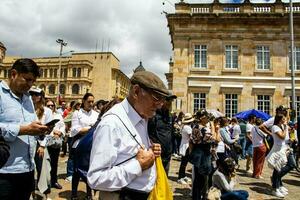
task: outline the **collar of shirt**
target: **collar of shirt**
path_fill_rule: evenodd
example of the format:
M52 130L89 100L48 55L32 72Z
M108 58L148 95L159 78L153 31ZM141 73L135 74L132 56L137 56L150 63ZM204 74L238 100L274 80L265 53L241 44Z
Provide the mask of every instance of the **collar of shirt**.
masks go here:
M131 105L128 101L129 100L125 99L124 102L123 106L128 115L129 118L133 125L135 126L139 123L143 124L141 125L145 125L147 124L147 120L143 119L136 111Z
M80 111L85 114L89 116L90 115L91 115L93 110L92 109L89 111L87 111L82 108L80 108Z
M141 138L142 142L146 147L147 149L150 145L150 140L149 142L147 123L148 125L148 120L142 118L130 104L126 98L123 102L124 102L122 105L128 116L128 117L132 123L132 124L136 129Z

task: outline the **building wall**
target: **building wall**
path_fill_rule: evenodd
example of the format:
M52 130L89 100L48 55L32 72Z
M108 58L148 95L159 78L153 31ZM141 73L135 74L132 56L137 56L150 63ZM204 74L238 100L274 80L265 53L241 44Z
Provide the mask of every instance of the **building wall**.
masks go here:
M61 75L60 84L66 86L65 94L61 94L62 99L67 101L76 100L80 100L86 92L91 92L95 96L95 100L103 99L108 100L112 99L113 96L126 97L130 84L129 78L125 74L120 71L119 61L111 52L99 52L95 53L73 53L70 57L61 57L61 70L67 69L67 76L64 76L64 71ZM42 58L33 58L42 69L42 76L37 79L36 85L43 88L47 97L54 99L58 97L59 57L44 57ZM17 58L18 57L6 57L3 62L0 72L0 79L4 79L8 77L5 74ZM72 88L74 84L78 84L79 88L79 94L72 94ZM80 77L77 76L77 70L74 78L72 70L81 68L80 69ZM49 85L54 85L55 89L54 93L50 94ZM122 80L122 84L116 83L116 77ZM53 73L50 77L50 70L54 72L56 69L57 73ZM47 69L47 76L45 76L45 72ZM122 86L122 90L117 88Z
M289 106L290 101L289 97L291 93L291 83L288 58L290 39L289 41L288 14L286 11L285 4L280 3L265 5L257 5L248 3L237 5L226 5L215 2L214 4L192 4L180 3L176 4L176 12L167 16L173 50L173 61L170 65L170 70L167 77L174 94L178 96L176 109L186 112L194 112L194 93L206 93L206 103L205 107L208 109L218 109L222 112L225 112L225 94L238 94L238 106L237 111L241 111L258 107L257 95L271 95L271 103L270 114L274 113L276 106L282 104ZM270 47L270 70L261 70L257 69L257 46L264 45ZM238 48L238 69L229 69L225 67L226 63L225 48L226 45L236 45ZM194 49L195 45L207 45L207 67L203 68L195 67L194 58ZM298 11L294 13L294 22L295 46L300 47L300 9L299 4L296 4ZM296 84L296 95L300 96L300 87L299 70L297 70L295 78ZM269 12L254 13L257 7L271 9L264 9ZM225 10L231 10L227 13Z

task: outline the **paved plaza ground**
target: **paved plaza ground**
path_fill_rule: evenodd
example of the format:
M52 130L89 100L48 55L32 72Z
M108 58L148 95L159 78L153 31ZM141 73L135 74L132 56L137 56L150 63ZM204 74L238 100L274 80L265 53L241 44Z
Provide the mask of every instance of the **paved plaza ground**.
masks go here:
M250 195L249 199L256 200L265 200L279 199L271 195L270 176L272 171L266 166L264 168L263 179L255 179L250 177L246 175L244 170L245 166L245 161L241 160L240 163L240 168L237 172L237 182L236 189L243 189L248 191ZM177 183L178 169L179 169L180 161L172 157L172 160L169 175L170 184L171 184L174 195L174 200L188 200L192 198L189 195L191 190L189 185L181 185ZM54 200L70 199L71 193L71 184L64 180L66 175L66 162L67 157L61 157L59 161L59 183L63 186L63 190L59 190L52 188L52 191L49 197ZM286 175L283 179L284 184L287 189L288 187L289 193L284 199L289 200L300 200L300 175L297 171L293 171ZM85 192L85 184L80 182L79 189L79 198L84 200ZM191 178L191 165L189 164L187 168L187 175ZM95 199L99 199L97 193ZM42 199L38 194L38 199Z

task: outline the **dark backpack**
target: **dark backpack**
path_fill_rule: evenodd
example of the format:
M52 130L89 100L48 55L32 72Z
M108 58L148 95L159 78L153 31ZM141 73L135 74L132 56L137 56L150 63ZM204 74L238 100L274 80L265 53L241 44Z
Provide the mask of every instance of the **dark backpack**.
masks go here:
M101 120L100 116L95 123L89 130L86 135L83 136L77 146L75 150L75 154L77 162L76 164L77 165L73 167L78 170L79 174L84 178L86 178L89 167L91 150L92 149L93 137L94 132L98 125Z
M77 162L73 169L78 170L79 173L85 181L87 177L87 173L89 169L90 160L90 156L93 142L93 135L97 127L101 120L101 119L100 115L97 120L93 126L89 129L88 133L81 138L75 150L75 154ZM134 135L133 135L125 124L118 115L111 113L104 116L110 115L114 115L119 119L130 134L135 141L136 141L139 146L139 147L143 148L142 146L137 140ZM122 164L123 163L136 157L136 155L133 155L133 156L115 165L117 166Z

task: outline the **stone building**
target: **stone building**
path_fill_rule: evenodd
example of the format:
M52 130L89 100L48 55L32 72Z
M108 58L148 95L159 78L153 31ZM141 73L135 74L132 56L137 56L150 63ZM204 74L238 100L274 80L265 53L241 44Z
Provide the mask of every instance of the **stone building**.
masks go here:
M96 52L92 53L72 53L72 56L61 57L61 68L60 79L58 79L59 75L58 73L59 67L59 57L48 57L32 58L41 68L41 77L37 79L36 85L44 90L47 97L54 99L58 98L58 83L60 86L60 95L62 99L67 101L76 100L80 100L86 92L90 92L95 96L95 100L103 99L108 100L112 99L112 97L117 96L121 98L125 98L129 90L130 84L130 80L120 69L120 63L117 57L111 52ZM0 79L4 79L8 77L8 70L18 57L11 57L7 56L4 60L0 72Z
M254 108L268 113L272 115L279 104L290 106L291 96L290 45L289 18L289 5L287 0L272 0L268 1L250 0L233 1L229 0L216 0L190 1L186 0L175 4L175 13L166 14L173 51L173 58L170 62L169 71L166 75L169 87L177 96L176 109L192 113L201 108L212 109L218 109L230 117L240 111ZM300 1L293 6L294 14L295 60L296 104L298 116L300 111Z

